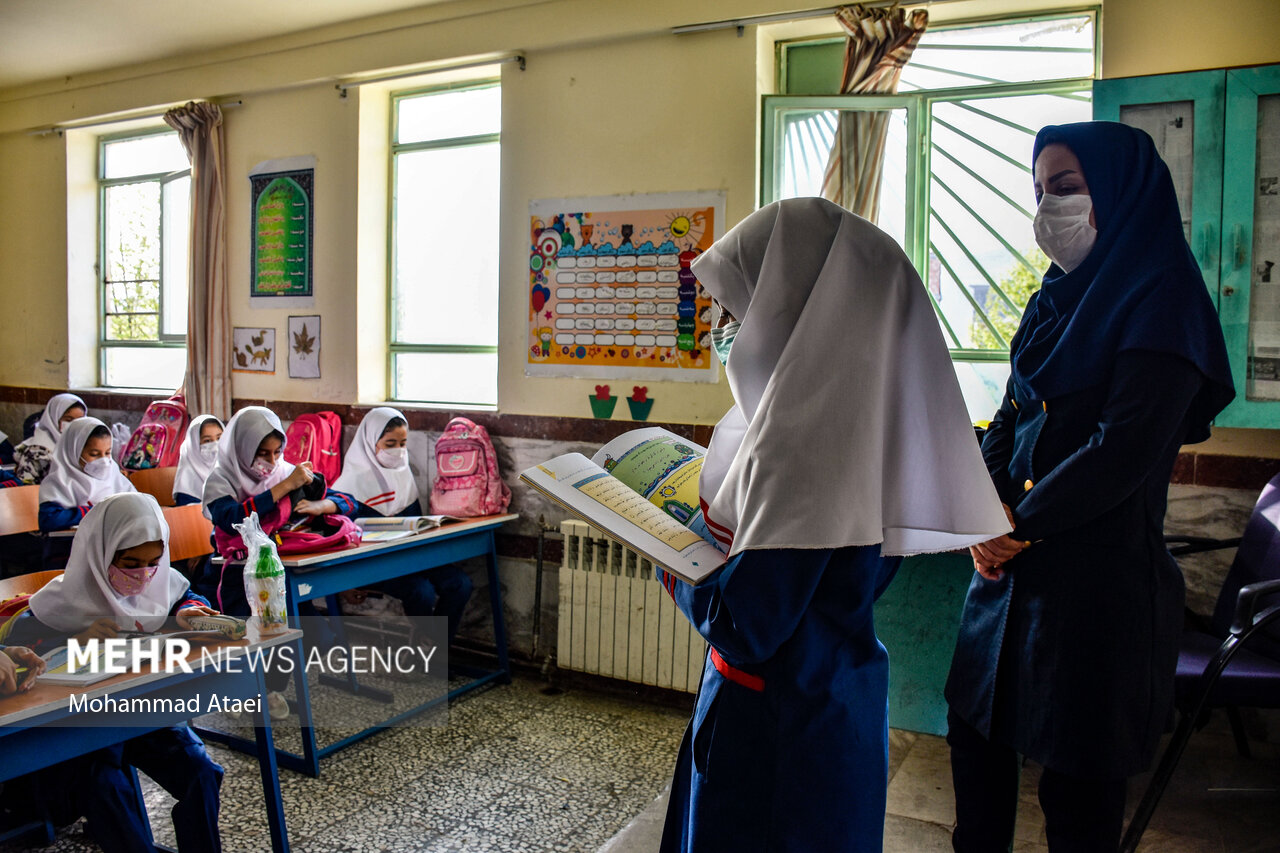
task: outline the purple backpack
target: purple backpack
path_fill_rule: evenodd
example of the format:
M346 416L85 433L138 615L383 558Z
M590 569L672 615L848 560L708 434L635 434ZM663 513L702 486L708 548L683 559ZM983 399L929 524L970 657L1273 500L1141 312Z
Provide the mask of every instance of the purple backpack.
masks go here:
M500 476L496 453L486 429L463 417L454 417L436 442L435 453L437 476L430 495L430 513L470 518L506 512L512 493Z

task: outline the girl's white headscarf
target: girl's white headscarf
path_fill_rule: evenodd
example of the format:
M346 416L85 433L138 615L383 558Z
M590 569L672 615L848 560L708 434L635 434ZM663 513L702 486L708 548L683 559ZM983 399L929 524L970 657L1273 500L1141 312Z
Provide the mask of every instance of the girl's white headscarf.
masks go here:
M48 473L39 486L39 499L41 503L52 502L64 507L72 507L95 504L107 496L137 490L121 471L111 455L106 456L112 469L105 479L94 478L84 472L81 465L81 455L90 434L96 427L105 426L99 419L86 416L67 424L53 451Z
M202 497L205 483L217 460L208 460L201 451L200 437L203 424L212 420L222 427L222 422L214 416L205 414L192 419L180 450L173 488L173 494L187 494L198 498Z
M229 421L219 444L217 462L205 481L202 496L205 517L211 517L208 507L215 500L228 496L239 502L274 487L292 474L295 466L281 458L273 472L266 479L258 480L252 475L251 468L259 446L273 430L284 436L285 431L275 413L264 407L250 406L240 410ZM282 439L281 451L285 447Z
M32 436L23 442L27 446L36 445L44 447L51 451L54 449L62 432L60 421L67 410L75 406L88 410L84 401L75 394L61 393L51 397L37 422Z
M390 407L379 407L372 410L363 418L346 456L341 474L331 487L348 494L385 516L394 516L419 498L419 491L406 454L400 465L391 469L383 467L376 459L376 445L387 425L394 418L406 420L402 412Z
M29 602L31 612L45 625L62 632L82 632L98 619L109 618L125 631L157 631L164 625L171 609L188 590L188 581L170 566L168 545L169 529L158 504L152 496L134 492L110 496L95 505L79 525L65 572L33 595ZM164 549L156 574L141 594L121 597L109 584L108 569L119 551L154 541L163 542Z
M725 369L736 403L716 426L701 475L700 492L709 526L731 553L764 548L834 548L880 543L885 556L956 550L1011 530L984 464L930 300L916 272L894 240L867 221L826 200L809 198L776 202L748 216L692 264L700 283L741 322Z

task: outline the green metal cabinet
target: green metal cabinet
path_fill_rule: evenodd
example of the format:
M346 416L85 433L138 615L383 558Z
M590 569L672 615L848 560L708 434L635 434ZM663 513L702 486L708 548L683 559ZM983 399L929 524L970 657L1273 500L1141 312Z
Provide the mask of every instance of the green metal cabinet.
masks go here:
M1094 88L1094 118L1124 122L1149 131L1170 168L1184 218L1184 230L1223 325L1238 397L1215 421L1219 426L1280 428L1280 65L1257 68L1209 71L1096 81Z

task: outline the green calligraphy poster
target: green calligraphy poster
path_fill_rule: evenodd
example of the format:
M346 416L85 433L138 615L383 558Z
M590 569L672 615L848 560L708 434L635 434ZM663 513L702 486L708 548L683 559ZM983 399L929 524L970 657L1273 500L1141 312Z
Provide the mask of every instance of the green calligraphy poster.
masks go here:
M251 298L270 297L298 297L309 298L313 296L314 168L251 174L253 216L252 216Z

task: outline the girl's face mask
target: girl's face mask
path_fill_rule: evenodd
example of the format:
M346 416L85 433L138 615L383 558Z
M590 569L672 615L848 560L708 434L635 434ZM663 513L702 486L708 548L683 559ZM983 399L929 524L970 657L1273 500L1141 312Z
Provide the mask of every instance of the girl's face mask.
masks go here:
M1091 196L1083 193L1061 196L1045 193L1042 198L1033 222L1033 229L1037 243L1049 258L1066 272L1071 272L1085 260L1096 242L1097 231L1089 222L1092 206Z
M375 456L376 460L382 467L392 469L401 467L403 465L407 452L406 448L382 448L375 451Z
M108 569L108 576L109 584L116 593L125 597L135 596L143 592L156 574L159 566L146 566L134 568L124 568L111 564Z
M260 481L265 479L275 470L276 466L275 461L269 461L260 457L255 457L250 467L251 476Z
M83 464L83 471L92 478L100 480L104 480L110 475L113 465L112 459L108 457L99 457Z
M209 460L216 460L218 451L218 442L207 442L199 446L199 450L204 459Z
M710 330L711 340L711 345L720 361L727 367L731 347L741 324L736 319L727 324Z

